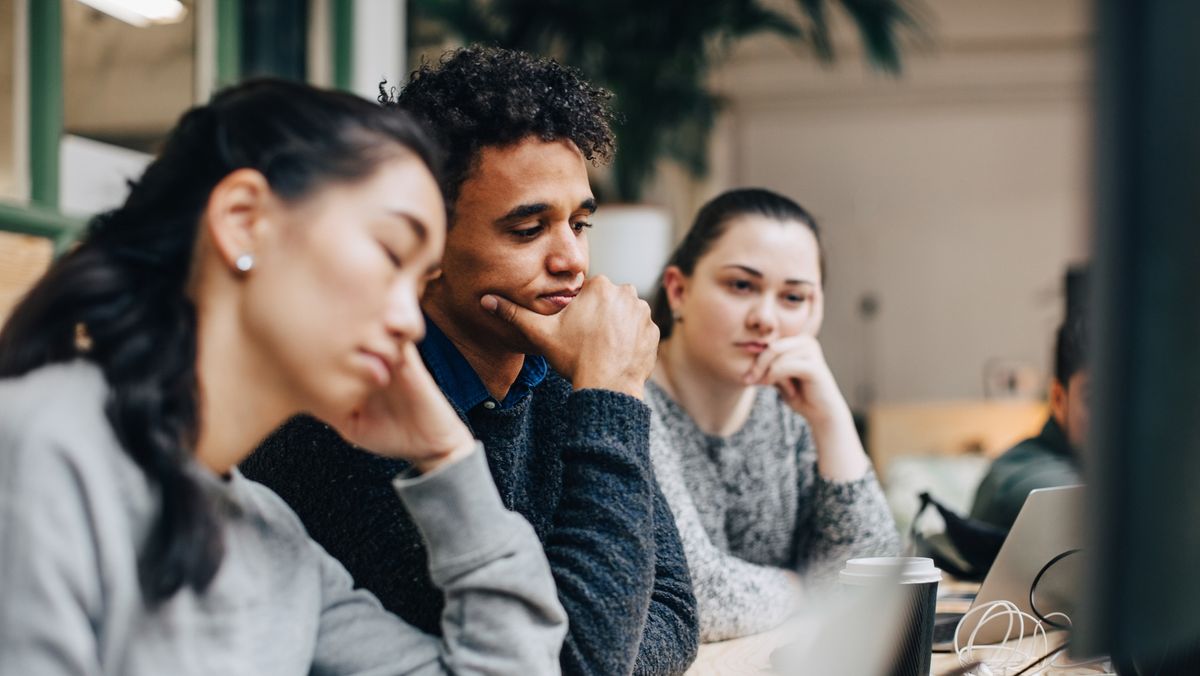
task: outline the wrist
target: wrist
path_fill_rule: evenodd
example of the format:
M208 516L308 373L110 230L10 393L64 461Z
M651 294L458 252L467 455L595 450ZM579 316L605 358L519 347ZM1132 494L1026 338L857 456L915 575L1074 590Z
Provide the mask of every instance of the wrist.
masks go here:
M631 396L639 400L643 399L644 391L644 381L633 379L624 379L618 380L610 379L590 378L583 376L572 379L573 389L577 391L585 389L599 389L613 391Z
M823 432L847 429L855 430L853 415L849 407L843 400L835 404L815 408L805 416L815 434L818 430Z
M467 435L450 443L441 449L434 450L410 461L413 467L419 474L427 474L445 465L452 464L471 454L480 442Z

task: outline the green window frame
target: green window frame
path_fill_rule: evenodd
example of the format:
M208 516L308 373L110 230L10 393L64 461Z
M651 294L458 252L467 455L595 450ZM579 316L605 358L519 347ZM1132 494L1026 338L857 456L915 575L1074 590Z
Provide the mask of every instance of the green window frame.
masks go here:
M60 0L24 0L29 53L28 129L24 130L28 137L28 163L29 191L27 204L0 200L0 231L43 237L54 240L56 252L61 253L81 234L86 220L64 214L58 208L60 193L60 148L64 125L62 26L62 6ZM217 88L238 82L241 76L240 56L242 37L242 0L211 0L213 11L215 83ZM349 90L352 85L354 0L329 0L328 9L333 87Z

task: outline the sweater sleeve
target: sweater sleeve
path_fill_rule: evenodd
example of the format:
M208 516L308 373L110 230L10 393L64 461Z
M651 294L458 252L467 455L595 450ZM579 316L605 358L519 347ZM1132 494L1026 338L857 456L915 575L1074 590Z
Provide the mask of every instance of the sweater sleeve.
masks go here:
M821 476L817 468L816 451L809 428L804 425L798 445L797 466L800 485L796 528L797 556L796 568L806 574L807 579L822 583L827 582L835 576L848 558L897 555L900 550L900 543L894 520L873 469L869 467L862 477L849 481L830 481Z
M0 435L0 592L0 674L88 675L102 673L95 630L100 607L99 557L94 545L98 536L91 519L85 475L72 459L47 440L16 439ZM11 431L16 425L0 424Z
M570 394L564 412L571 424L566 426L558 443L563 462L563 492L550 531L542 540L564 605L570 618L570 629L563 648L562 663L564 673L614 675L632 673L647 626L654 634L644 648L669 664L686 663L694 653L694 619L679 614L679 605L688 606L690 595L679 589L656 589L654 487L648 451L649 410L642 402L621 393L587 388ZM656 619L646 620L652 610Z
M445 593L446 605L441 617L443 638L425 634L382 610L376 598L356 588L344 567L313 542L323 578L323 604L312 673L325 674L377 673L432 674L450 673L527 674L557 673L559 652L567 621L535 533L523 518L504 509L488 471L481 449L466 458L423 477L395 480L395 487L428 544L430 570L434 583Z
M753 564L722 550L713 543L704 528L692 497L685 482L678 451L664 426L656 420L651 425L651 453L658 482L674 516L692 578L699 612L700 639L707 642L730 639L767 630L783 622L796 606L799 588L789 572L776 567Z
M678 530L664 495L655 481L654 494L655 574L646 624L635 663L634 674L650 676L684 673L695 659L699 647L698 610L691 579Z

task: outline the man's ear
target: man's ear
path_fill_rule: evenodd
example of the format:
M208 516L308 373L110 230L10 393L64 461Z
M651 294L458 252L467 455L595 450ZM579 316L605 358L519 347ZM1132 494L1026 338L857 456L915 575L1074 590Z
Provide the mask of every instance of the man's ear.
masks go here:
M687 293L687 288L689 280L678 266L672 265L663 270L662 285L672 313L676 313L682 305Z
M230 173L217 184L210 194L202 222L219 256L233 270L239 270L238 259L248 255L253 259L260 248L269 225L266 216L276 203L276 198L264 176L255 169L243 168Z
M1068 395L1066 387L1057 378L1053 378L1050 387L1050 404L1051 414L1060 426L1065 426L1067 414Z

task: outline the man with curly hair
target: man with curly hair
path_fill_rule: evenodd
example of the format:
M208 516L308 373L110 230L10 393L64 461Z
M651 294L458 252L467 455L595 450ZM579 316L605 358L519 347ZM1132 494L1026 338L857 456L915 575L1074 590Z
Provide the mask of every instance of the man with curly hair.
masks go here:
M451 218L442 270L430 280L421 300L428 324L420 354L445 393L485 447L490 467L506 505L532 522L549 559L571 627L559 660L569 674L682 673L695 657L698 640L695 600L674 521L654 478L648 452L649 410L642 401L642 387L653 366L658 335L647 307L630 287L618 287L602 277L585 280L588 263L587 220L596 207L587 176L587 162L608 162L614 151L609 93L584 81L578 72L549 60L510 50L474 47L447 53L437 65L422 65L398 96L381 95L382 103L400 106L424 121L446 152L443 188ZM271 486L293 506L313 536L346 565L359 584L375 593L388 608L426 631L437 632L444 601L427 575L426 548L389 482L404 466L354 449L317 421L299 419L286 426L245 465L246 474Z

